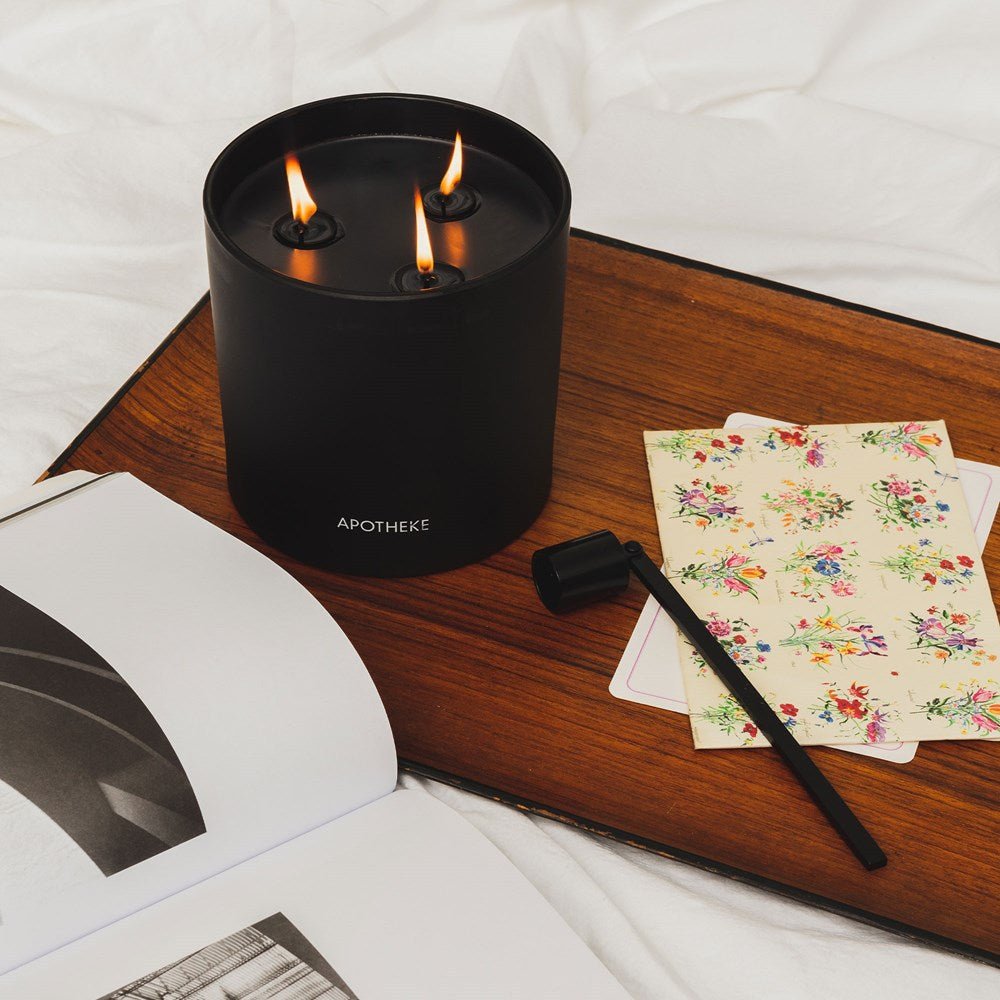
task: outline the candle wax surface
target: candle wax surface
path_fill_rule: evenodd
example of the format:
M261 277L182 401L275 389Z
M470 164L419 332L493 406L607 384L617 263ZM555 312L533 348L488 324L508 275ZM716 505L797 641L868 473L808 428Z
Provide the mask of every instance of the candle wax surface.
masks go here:
M338 218L346 235L333 245L318 249L293 249L281 243L273 234L274 222L291 211L283 157L265 166L242 182L225 203L221 215L221 227L244 252L267 267L300 280L351 293L397 296L392 280L400 268L415 261L414 187L424 190L439 183L452 155L452 142L416 136L361 136L338 139L296 151L310 192L318 208ZM478 211L465 219L442 223L427 219L435 261L459 267L467 281L487 274L517 260L538 243L551 227L555 214L549 199L527 174L491 153L464 145L463 182L474 186L483 199Z

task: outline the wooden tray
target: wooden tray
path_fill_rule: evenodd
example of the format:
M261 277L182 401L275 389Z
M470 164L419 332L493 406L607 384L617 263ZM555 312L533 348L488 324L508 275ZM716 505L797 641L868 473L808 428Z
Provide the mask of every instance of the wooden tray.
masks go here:
M442 575L394 581L351 578L316 571L265 547L240 520L227 496L210 308L203 299L48 472L125 470L263 551L294 574L328 607L360 651L386 704L403 766L705 868L773 888L987 961L1000 964L1000 928L996 901L1000 746L979 741L923 744L914 762L903 767L819 748L813 755L889 853L888 868L866 874L771 750L694 751L686 717L617 700L607 686L645 597L637 587L616 602L557 619L541 609L527 571L533 549L606 525L644 543L655 560L659 552L641 437L642 429L719 426L730 411L747 410L808 423L946 418L957 455L1000 463L1000 434L994 418L1000 393L1000 349L969 337L584 233L572 238L553 495L541 517L522 539L483 563ZM1000 584L1000 533L995 528L984 561L989 577Z

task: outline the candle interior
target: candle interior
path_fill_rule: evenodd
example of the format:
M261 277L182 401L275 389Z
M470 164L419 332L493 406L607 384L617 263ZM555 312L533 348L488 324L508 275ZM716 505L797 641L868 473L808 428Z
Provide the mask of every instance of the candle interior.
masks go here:
M398 268L414 260L413 189L436 185L447 168L453 145L448 141L425 137L380 135L340 138L297 151L307 185L318 207L338 218L347 234L332 246L311 250L291 249L273 237L273 224L290 210L283 154L246 178L227 199L221 214L222 228L243 251L272 270L339 291L388 296L399 294L392 284ZM554 222L554 208L540 187L523 171L492 153L466 145L463 181L475 186L483 199L479 210L466 219L444 223L428 222L435 260L461 269L467 281L478 278L518 259L542 239Z

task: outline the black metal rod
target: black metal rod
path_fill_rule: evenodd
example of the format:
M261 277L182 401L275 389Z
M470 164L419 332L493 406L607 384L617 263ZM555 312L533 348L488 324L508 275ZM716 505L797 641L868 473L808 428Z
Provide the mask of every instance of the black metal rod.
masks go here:
M703 623L647 555L639 542L629 541L624 546L632 571L649 591L703 657L743 709L780 755L866 869L870 871L887 865L887 857L875 840L770 706Z

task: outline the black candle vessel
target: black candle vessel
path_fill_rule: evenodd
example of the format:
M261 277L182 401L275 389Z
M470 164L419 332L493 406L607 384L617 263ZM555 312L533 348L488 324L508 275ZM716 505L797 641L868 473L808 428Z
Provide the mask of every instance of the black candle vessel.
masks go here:
M482 558L510 543L532 523L549 495L571 192L564 172L552 153L525 129L489 111L438 98L403 95L364 95L327 100L289 110L251 128L223 151L207 175L204 198L210 276L230 493L240 513L265 541L305 562L354 574L400 576L447 570ZM461 132L463 176L445 197L442 171L455 156L456 131ZM312 211L295 200L289 154L296 155ZM420 257L414 239L429 219L428 259Z

